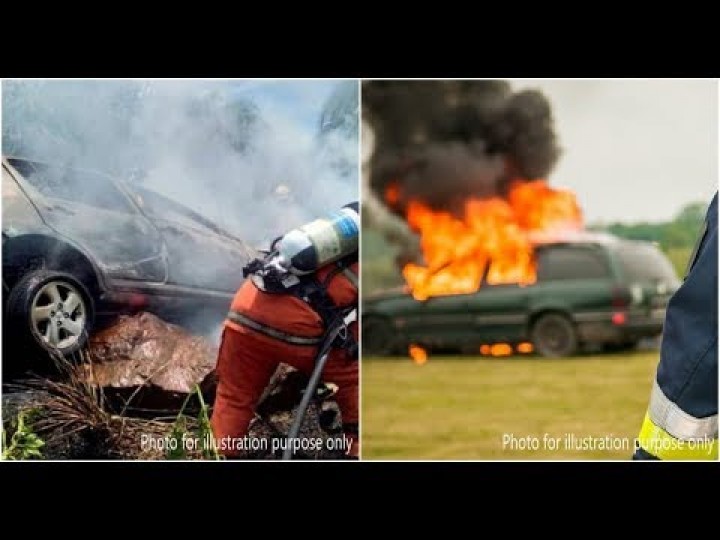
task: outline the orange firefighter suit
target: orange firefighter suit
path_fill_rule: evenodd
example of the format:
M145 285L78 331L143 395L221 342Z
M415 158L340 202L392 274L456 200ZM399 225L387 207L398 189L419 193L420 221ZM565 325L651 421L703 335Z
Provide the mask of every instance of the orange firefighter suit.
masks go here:
M218 387L211 422L218 449L225 457L236 457L241 451L228 441L241 439L246 435L258 401L279 364L285 363L309 375L313 369L318 347L325 330L322 318L309 304L292 294L282 294L263 292L248 278L236 293L223 332L217 364ZM335 398L339 406L346 438L352 441L348 454L356 457L359 451L358 432L358 360L344 348L332 348L322 375L324 381L339 386ZM341 308L356 305L358 300L357 280L358 264L354 263L340 273L335 264L326 265L315 273L318 281L325 284L329 296L335 305ZM353 322L348 328L357 341L357 323Z

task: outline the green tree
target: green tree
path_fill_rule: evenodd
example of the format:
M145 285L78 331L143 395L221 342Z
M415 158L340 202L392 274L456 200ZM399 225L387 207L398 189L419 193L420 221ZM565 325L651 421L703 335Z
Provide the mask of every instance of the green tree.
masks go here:
M694 202L684 205L671 221L652 223L648 222L622 223L618 222L605 225L600 225L590 228L594 230L606 231L622 238L655 242L659 244L661 248L669 257L679 275L683 274L689 256L696 241L705 216L707 205L702 202Z

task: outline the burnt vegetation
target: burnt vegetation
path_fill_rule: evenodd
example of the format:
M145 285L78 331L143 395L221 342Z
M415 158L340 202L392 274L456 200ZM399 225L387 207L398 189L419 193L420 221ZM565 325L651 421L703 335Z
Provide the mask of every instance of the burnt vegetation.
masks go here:
M151 314L144 313L131 317L122 317L117 323L91 337L88 348L68 358L52 355L47 369L26 373L3 387L3 424L5 459L220 459L211 442L212 434L209 423L215 391L214 350L203 338L190 335L180 328L162 321ZM287 366L281 366L272 379L258 407L247 437L258 443L239 456L244 459L279 459L280 455L272 450L272 440L285 438L308 378ZM340 414L331 392L324 390L311 403L301 429L301 437L326 439L339 434ZM324 449L294 456L303 459L340 459L343 452Z

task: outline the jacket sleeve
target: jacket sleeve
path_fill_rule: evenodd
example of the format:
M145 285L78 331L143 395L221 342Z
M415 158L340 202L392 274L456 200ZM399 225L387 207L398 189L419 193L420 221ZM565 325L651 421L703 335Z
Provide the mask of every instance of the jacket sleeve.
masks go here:
M718 217L717 213L718 195L716 194L709 207L702 234L691 260L685 281L670 300L665 319L659 365L651 393L650 402L638 441L641 451L636 452L635 459L641 459L649 455L662 459L717 459L718 414L718 356L717 351L718 329Z

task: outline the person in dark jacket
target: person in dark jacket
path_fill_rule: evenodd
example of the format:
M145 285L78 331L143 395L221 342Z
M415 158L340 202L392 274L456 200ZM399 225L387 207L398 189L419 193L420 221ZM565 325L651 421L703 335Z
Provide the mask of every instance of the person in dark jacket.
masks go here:
M718 225L718 197L717 192L708 209L704 225L689 263L684 282L670 300L665 319L659 364L651 392L649 405L638 437L634 459L689 460L718 460Z

